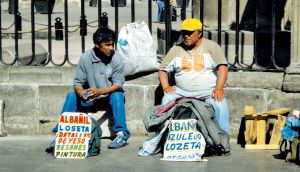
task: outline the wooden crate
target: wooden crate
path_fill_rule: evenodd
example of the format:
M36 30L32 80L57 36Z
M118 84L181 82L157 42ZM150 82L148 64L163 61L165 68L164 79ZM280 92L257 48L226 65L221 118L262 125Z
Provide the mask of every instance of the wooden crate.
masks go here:
M256 113L256 109L254 107L250 106L246 106L245 109L245 121L246 129L244 135L245 133L245 139L246 143L245 148L248 149L278 149L279 147L279 143L281 139L281 128L284 127L286 117L291 110L292 109L286 108L281 108L266 112L262 113ZM269 143L266 143L267 130L271 129L271 135ZM271 119L275 119L274 125L272 129L269 127L271 127L267 121Z

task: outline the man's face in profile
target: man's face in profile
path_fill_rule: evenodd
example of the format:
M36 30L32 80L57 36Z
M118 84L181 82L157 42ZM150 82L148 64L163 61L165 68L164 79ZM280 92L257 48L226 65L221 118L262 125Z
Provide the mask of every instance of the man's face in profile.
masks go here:
M101 54L102 54L108 57L112 57L114 53L114 46L115 42L114 41L111 41L107 42L102 42L100 45L96 46Z

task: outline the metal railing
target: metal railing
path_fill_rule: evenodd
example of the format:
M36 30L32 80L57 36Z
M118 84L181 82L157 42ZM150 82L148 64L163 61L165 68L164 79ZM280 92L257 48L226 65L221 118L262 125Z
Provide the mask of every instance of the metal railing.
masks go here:
M254 23L255 27L249 30L253 32L254 46L253 44L254 54L251 62L247 64L243 62L243 60L240 55L240 43L241 39L240 36L241 32L240 23L240 0L235 0L236 7L235 20L234 26L230 29L235 29L235 50L234 61L231 63L229 63L230 69L234 71L240 70L277 71L284 71L286 67L290 66L290 29L283 31L278 28L278 21L280 21L280 10L283 11L285 3L288 1L272 0L266 0L262 1L256 0L248 0L249 5L251 2L253 9L252 8L254 19L255 19ZM222 46L222 33L227 32L222 29L222 3L225 2L221 0L217 0L217 35L217 43ZM171 37L172 29L170 24L171 20L170 10L166 15L166 47L167 51L173 44ZM205 10L208 10L212 8L205 8L205 4L204 0L199 0L200 8L200 16L193 16L199 18L202 22L205 27L205 19L204 14ZM260 22L264 16L260 16L260 13L265 10L266 4L272 9L269 15L269 23ZM287 40L287 46L282 45L282 39ZM206 30L204 26L203 32L207 32L209 33L213 30ZM185 8L186 0L183 0L183 8ZM169 2L165 0L166 6L169 6ZM264 25L267 25L271 27L265 27ZM265 2L263 6L261 2ZM181 19L185 19L185 14L184 17ZM265 42L268 45L264 45ZM284 51L286 53L281 53ZM187 11L181 10L185 12Z
M234 60L230 62L230 70L262 70L283 71L290 63L290 53L280 54L277 49L278 43L277 37L280 33L276 25L277 9L278 6L282 6L278 0L269 0L271 7L271 19L270 28L265 29L261 29L260 24L260 13L261 7L258 0L248 0L248 3L251 3L255 7L253 11L255 15L254 27L251 31L254 36L254 45L253 43L254 54L251 63L245 64L240 54L240 43L241 39L240 35L242 30L240 27L240 0L235 0L236 7L235 18L235 23L232 27L231 30L235 31L235 54L233 58ZM35 19L34 6L34 0L31 0L31 20L27 22L31 22L31 43L32 59L27 63L21 65L40 65L45 66L50 63L55 66L62 66L66 64L74 66L75 64L71 62L69 54L69 33L72 32L70 28L75 26L70 26L68 21L69 15L69 11L68 0L64 0L64 27L56 28L57 20L54 26L52 20L52 13L48 11L47 17L47 22L46 26L48 42L47 59L44 63L40 64L36 61L36 49L35 45L36 41L35 33L37 32ZM15 56L14 60L10 62L6 62L2 57L3 46L2 41L2 36L0 40L0 64L8 66L15 65L19 65L19 40L23 33L22 30L22 21L27 20L22 18L19 9L18 0L14 0L14 12L13 10L14 19L13 23L7 28L2 28L2 7L0 2L0 8L1 12L0 19L0 34L3 35L3 31L8 30L14 26L14 32L9 34L14 35L14 40ZM81 51L85 52L85 38L87 35L87 27L91 25L91 23L97 23L99 28L107 25L108 16L103 12L103 8L101 0L97 0L97 20L91 22L87 22L85 9L86 9L84 0L81 0L80 11L80 24L76 30L80 29L81 45ZM55 29L56 32L63 31L64 37L64 49L65 49L63 62L58 63L54 62L52 50L52 29ZM165 8L165 42L166 52L174 43L172 40L172 8ZM204 27L203 33L210 33L213 31L217 31L217 38L216 42L222 46L222 33L227 32L222 29L222 6L225 1L217 0L217 29L210 30ZM199 18L205 26L205 11L210 9L205 7L206 5L205 0L198 0L200 5L199 10L199 16L195 16L194 5L196 0L192 0L189 6L191 10L191 16ZM148 0L147 7L147 16L148 26L151 33L153 29L152 15L152 5L156 5L150 0ZM119 11L118 0L115 0L114 15L115 26L114 30L118 33L119 29ZM131 0L130 8L131 22L136 21L136 5L135 0ZM186 0L182 0L181 13L181 21L186 18L187 11ZM264 36L268 37L267 45L262 46L270 47L267 51L269 52L265 54L261 47L264 42L259 36L265 37ZM169 7L171 6L169 1L165 1L165 7ZM51 11L51 1L48 1L48 10ZM281 55L280 60L276 59L277 54Z

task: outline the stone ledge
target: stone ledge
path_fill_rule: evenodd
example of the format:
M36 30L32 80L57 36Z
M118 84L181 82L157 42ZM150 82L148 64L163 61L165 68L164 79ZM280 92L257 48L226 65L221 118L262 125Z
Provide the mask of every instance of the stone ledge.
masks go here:
M230 87L249 88L257 88L270 89L274 89L281 90L282 85L284 77L284 74L282 73L261 72L260 72L229 72L229 75L227 80L226 87Z
M68 84L63 85L57 84L48 85L46 84L41 85L17 84L2 84L0 86L0 99L6 101L5 114L5 127L9 134L26 134L30 135L43 134L50 134L52 129L55 125L57 120L67 93L68 92L73 90L72 86ZM279 90L275 90L251 88L225 88L225 91L229 106L231 130L231 136L236 137L239 132L241 124L241 120L244 115L244 109L245 105L251 105L255 107L259 113L275 108L286 107L297 109L300 102L300 93L295 94L289 93L284 93ZM143 120L144 112L150 107L156 104L156 94L157 86L153 85L141 85L129 84L124 86L126 97L126 103L127 123L129 128L133 135L143 135L147 133L143 124ZM110 136L109 132L108 123L104 123L104 136Z
M300 92L300 75L294 74L286 74L284 79L283 86L283 90L287 92Z
M72 79L76 69L73 67L68 68L64 67L47 68L33 67L28 68L24 67L17 69L14 67L0 67L1 75L4 76L0 83L0 99L6 101L5 114L5 126L9 134L26 134L30 135L43 134L50 134L52 129L55 125L63 104L65 97L69 91L73 91L72 83ZM244 114L244 105L250 105L255 106L258 112L262 112L273 108L286 107L297 109L300 102L300 93L285 93L281 91L281 85L284 77L282 73L256 72L230 72L227 84L225 90L226 96L229 104L231 129L231 137L237 136L240 128L242 118ZM146 133L143 123L143 117L145 110L154 105L160 104L162 93L158 86L157 72L153 72L145 75L128 76L125 83L124 88L126 96L126 102L127 124L133 135L142 135ZM284 82L288 83L298 79L298 75L288 75ZM109 135L107 127L105 131L104 135ZM38 82L40 77L42 82ZM17 77L26 77L19 79Z
M0 83L7 82L9 81L9 67L4 67L0 66Z
M73 80L76 71L76 67L37 67L33 66L15 67L4 67L0 66L0 83L8 83L31 84L33 83L38 84L68 84L72 85ZM283 73L261 72L231 72L230 70L226 86L227 87L255 88L274 89L281 90L284 78L285 77ZM126 76L126 80L125 84L146 85L154 85L158 86L159 84L158 75L156 71L150 72L132 75L133 76ZM292 76L298 77L296 74ZM288 74L287 77L291 77Z
M10 68L9 77L9 83L24 83L24 84L28 83L30 84L35 83L39 84L44 83L60 83L61 81L61 75L60 68L52 68L25 66L23 67L12 67Z

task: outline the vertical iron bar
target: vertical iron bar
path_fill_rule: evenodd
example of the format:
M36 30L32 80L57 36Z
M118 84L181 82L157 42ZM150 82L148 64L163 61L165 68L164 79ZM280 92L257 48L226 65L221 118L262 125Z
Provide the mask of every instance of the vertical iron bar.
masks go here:
M81 0L81 21L84 17L85 19L85 9L83 8L85 8L84 4L84 0ZM82 53L84 53L85 49L85 36L83 33L81 36ZM85 28L80 28L83 29L87 29Z
M98 0L98 28L102 27L101 26L100 17L101 19L102 9L102 4L101 0Z
M150 32L151 34L152 32L152 0L148 0L148 24Z
M167 0L163 3L165 3L165 30L166 46L166 52L168 52L171 47L171 23L170 2Z
M275 55L276 41L276 0L272 0L272 55L271 59L273 64L275 68L280 70L284 70L284 68L283 67L279 67L276 63L275 57L276 53Z
M274 62L275 56L275 15L276 1L274 0L272 0L272 28L271 32L272 38L271 37L272 41L272 55L271 59L273 60L273 64L276 64L274 63L275 61Z
M258 0L256 0L254 1L255 5L254 3L255 9L255 22L254 37L254 52L253 65L256 64L257 66L261 66L258 64L257 55L257 39L258 25L259 15Z
M221 23L222 17L222 0L218 0L218 44L221 45L221 27L222 21Z
M34 8L34 0L31 0L31 30L32 30L31 34L32 50L32 59L35 60L35 23Z
M15 63L18 65L19 61L19 57L18 50L19 52L18 47L19 49L18 44L18 37L19 39L17 24L18 10L19 6L18 4L18 0L14 0L15 5L14 8L15 6L14 10L15 30L15 61L16 59Z
M240 42L239 37L239 12L240 4L240 0L236 0L236 24L235 33L236 31L235 35L236 33L235 44L235 62L233 63L238 63L239 61L239 40Z
M116 36L116 40L118 40L118 0L114 0L115 4L115 28Z
M65 34L65 59L64 59L65 61L69 59L68 48L69 44L68 46L68 26L69 28L68 23L68 0L64 0L64 12L65 16L64 14L65 24L65 30L64 28Z
M0 3L0 35L2 35L2 29L1 30L2 26L2 5L1 4L3 3ZM0 38L0 65L2 61L2 36Z
M135 20L135 1L133 0L131 0L131 22L134 22Z
M181 14L182 12L181 16L181 20L185 20L186 18L186 0L182 0L182 5Z
M51 57L52 59L52 31L51 22L52 18L51 17L53 8L51 8L51 3L53 3L49 0L48 1L48 57Z
M194 7L195 3L194 5L194 0L192 0L191 3L191 15L193 19L194 17Z
M204 27L204 19L203 21L204 15L204 0L200 0L200 19Z

